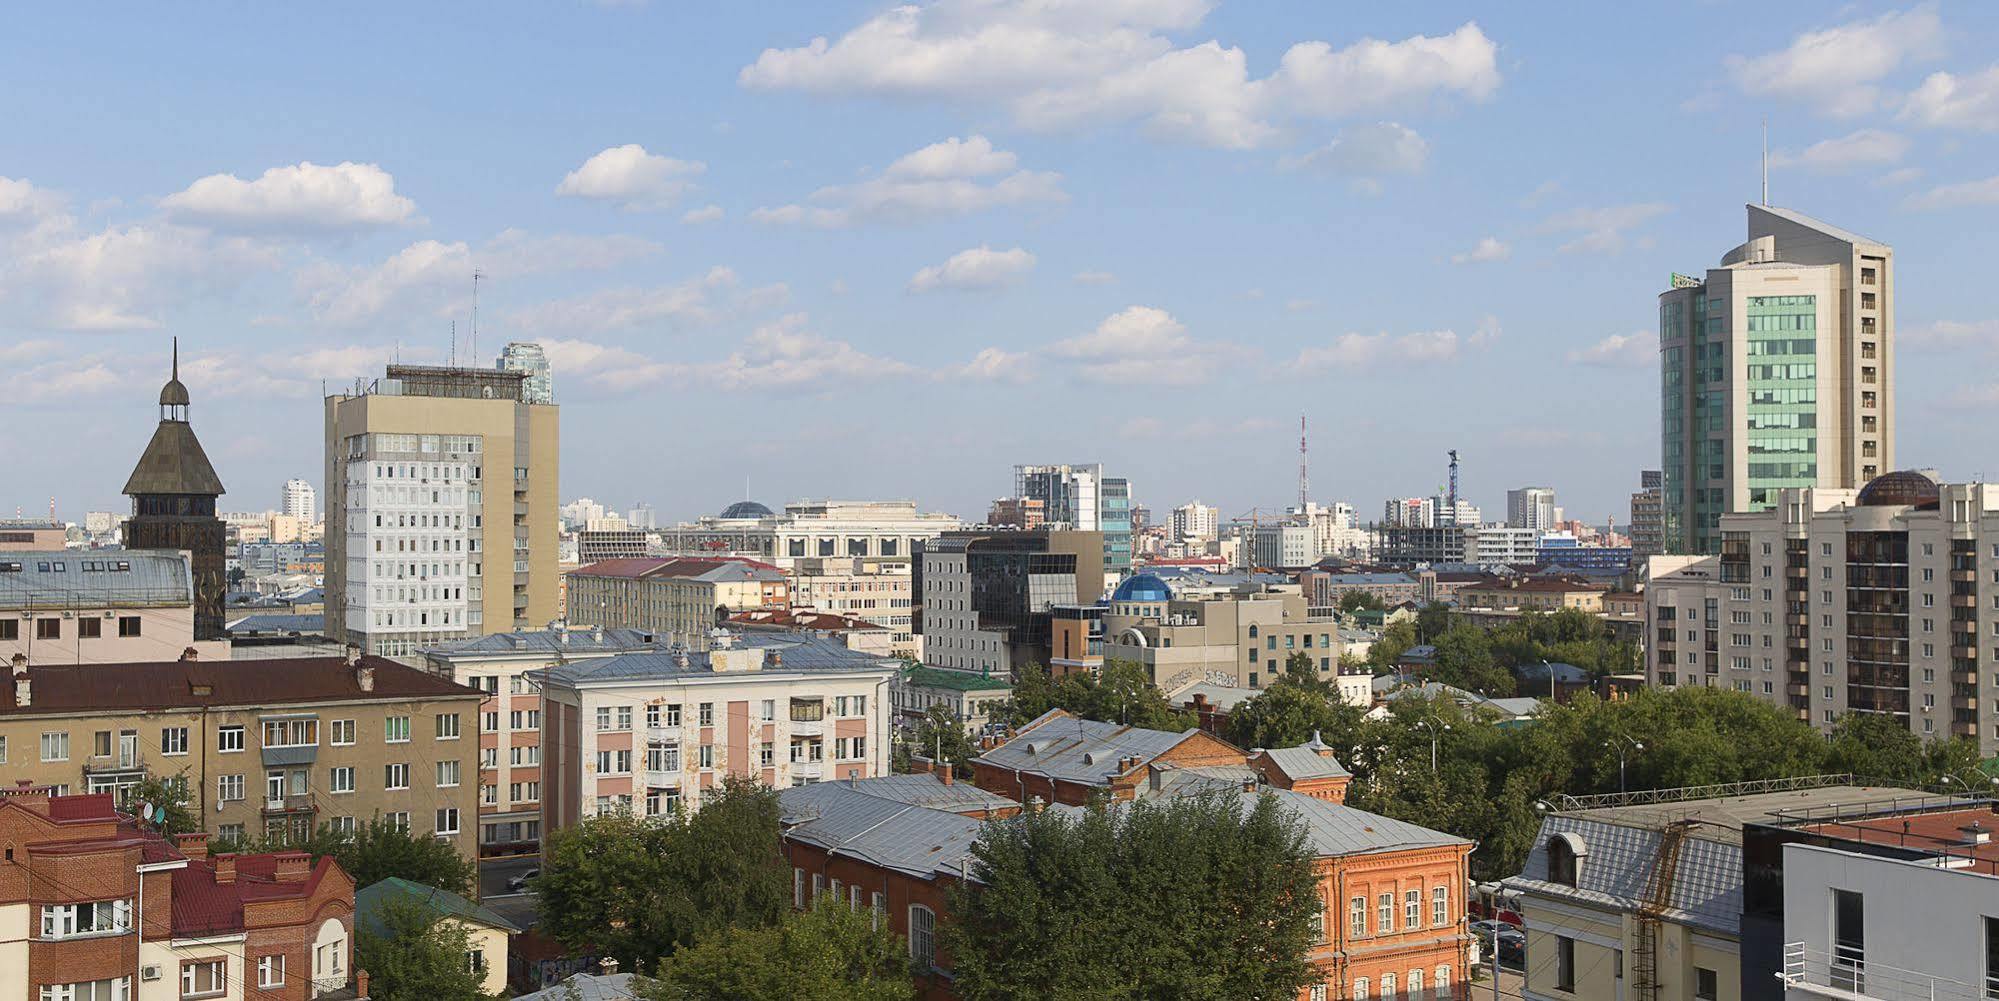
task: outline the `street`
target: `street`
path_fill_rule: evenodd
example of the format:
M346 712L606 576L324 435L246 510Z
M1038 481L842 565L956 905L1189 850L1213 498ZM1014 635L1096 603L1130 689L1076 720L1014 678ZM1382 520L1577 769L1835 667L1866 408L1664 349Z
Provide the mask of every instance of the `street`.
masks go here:
M483 859L478 863L478 893L481 900L510 895L518 892L508 888L508 881L514 877L539 867L540 859L537 855L507 858Z

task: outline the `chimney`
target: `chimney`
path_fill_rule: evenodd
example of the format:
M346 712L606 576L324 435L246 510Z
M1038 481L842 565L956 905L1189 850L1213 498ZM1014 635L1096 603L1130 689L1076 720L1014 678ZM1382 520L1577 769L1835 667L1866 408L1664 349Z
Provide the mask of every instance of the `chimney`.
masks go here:
M605 956L599 962L600 970L602 976L614 976L618 972L619 964L618 960L614 957L610 956Z
M343 652L343 663L351 667L356 665L360 662L361 656L361 649L357 644L348 643Z
M280 882L303 882L311 870L311 857L309 853L298 851L277 853L273 858L275 863L274 878Z
M1038 814L1042 813L1046 805L1045 801L1040 796L1036 795L1030 798L1028 805L1028 812L1032 814Z
M236 879L236 860L237 856L233 853L225 853L213 856L215 872L215 881L219 884L233 884Z
M359 663L355 660L352 667L356 684L363 693L372 693L375 689L375 674L376 668L372 665Z
M200 653L196 647L189 645L180 653L179 661L183 663L198 662L200 659Z
M14 703L16 707L27 707L31 705L31 684L30 675L24 664L19 663L25 659L16 654L16 666L13 678L14 684Z
M947 787L952 785L954 781L954 770L948 760L939 763L938 775L942 784Z
M369 995L368 991L370 979L369 973L365 970L359 970L355 972L356 998L367 999Z
M782 665L782 656L781 651L775 648L767 648L765 660L767 669L774 670L780 669Z
M204 832L178 834L174 836L175 846L181 853L190 859L205 859L208 854L207 846L210 835Z

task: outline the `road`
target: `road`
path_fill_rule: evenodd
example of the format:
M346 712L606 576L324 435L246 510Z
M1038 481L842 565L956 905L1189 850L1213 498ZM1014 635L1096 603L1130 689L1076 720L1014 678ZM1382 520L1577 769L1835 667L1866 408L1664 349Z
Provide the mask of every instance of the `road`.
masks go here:
M481 900L512 895L517 892L507 887L508 880L540 865L539 856L480 860L478 867L478 887Z

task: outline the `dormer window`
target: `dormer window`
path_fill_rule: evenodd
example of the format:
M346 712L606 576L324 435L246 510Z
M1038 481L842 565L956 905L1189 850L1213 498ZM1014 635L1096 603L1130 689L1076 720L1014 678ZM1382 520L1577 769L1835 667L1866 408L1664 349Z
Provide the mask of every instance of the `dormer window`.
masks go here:
M1565 832L1550 837L1547 847L1548 869L1548 881L1577 888L1581 863L1587 856L1587 847L1579 836Z

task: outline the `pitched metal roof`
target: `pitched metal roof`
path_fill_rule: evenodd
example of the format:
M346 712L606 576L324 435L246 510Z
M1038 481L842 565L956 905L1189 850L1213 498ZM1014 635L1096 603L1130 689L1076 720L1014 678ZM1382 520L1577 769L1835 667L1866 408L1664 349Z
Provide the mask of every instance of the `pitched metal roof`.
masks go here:
M1470 844L1466 839L1329 801L1284 790L1264 789L1272 794L1304 824L1309 842L1319 856L1335 856ZM1244 793L1245 798L1253 798L1261 792Z
M923 879L963 876L963 866L985 822L953 812L909 805L863 792L839 781L791 788L780 793L781 822L786 825L784 836Z
M358 930L365 929L379 936L387 930L383 922L384 910L394 901L406 901L420 905L439 915L461 919L510 933L517 933L524 930L490 909L451 891L418 883L399 877L388 877L359 890L355 898L355 921Z
M372 692L360 689L355 669L339 657L271 658L29 667L31 705L15 706L15 686L0 686L0 716L87 711L139 711L216 706L274 707L319 702L396 698L407 699L481 697L480 691L381 657L364 656L360 664L374 668Z
M976 674L966 671L952 671L917 665L913 665L903 672L902 680L904 684L920 687L941 688L964 692L1009 690L1012 686L1009 682L982 674Z
M154 494L179 495L222 495L225 490L189 424L183 421L161 420L121 493L132 496Z
M1760 211L1800 226L1812 229L1847 243L1874 245L1881 245L1880 242L1845 229L1824 222L1791 209L1751 203L1746 206L1753 211Z
M899 804L958 813L982 812L1016 806L1015 801L984 790L969 782L954 782L946 786L934 773L894 774L863 779L822 782L784 790L780 796L784 811L805 812L824 809L829 803L857 794Z
M624 681L661 680L715 677L712 651L677 652L655 649L556 665L541 672L547 682L571 686ZM847 674L897 670L901 662L854 651L838 639L811 634L783 632L747 632L734 637L735 648L779 652L782 666L769 673ZM739 672L724 672L731 677ZM680 656L687 658L682 666Z
M634 973L622 973L600 975L578 973L549 988L515 997L512 1001L631 1001L639 997Z
M1120 757L1135 756L1144 764L1199 732L1195 729L1175 733L1082 719L1055 708L1023 728L1011 741L982 753L980 760L1009 770L1029 772L1087 784L1103 784L1109 775L1119 773L1117 762Z
M490 634L425 650L427 656L448 660L459 656L476 657L498 654L546 655L635 651L641 651L658 645L667 638L665 634L626 628L595 629L571 627L563 630L551 629Z
M1266 759L1292 780L1344 777L1351 774L1337 759L1329 754L1322 756L1317 749L1307 744L1295 747L1267 749L1263 752Z
M1557 813L1546 818L1519 875L1505 880L1507 887L1533 894L1621 912L1636 910L1643 901L1648 880L1657 861L1664 834L1658 827L1620 823L1602 817ZM1707 929L1730 937L1738 935L1742 901L1742 850L1739 840L1732 843L1697 835L1686 838L1681 847L1665 918L1675 923ZM1579 837L1587 853L1578 866L1577 887L1548 881L1548 840L1561 833Z
M176 551L150 550L58 550L0 552L0 610L47 608L79 609L98 608L186 606L192 603L191 573L187 559Z

